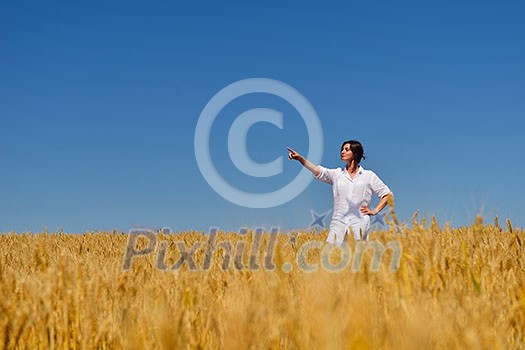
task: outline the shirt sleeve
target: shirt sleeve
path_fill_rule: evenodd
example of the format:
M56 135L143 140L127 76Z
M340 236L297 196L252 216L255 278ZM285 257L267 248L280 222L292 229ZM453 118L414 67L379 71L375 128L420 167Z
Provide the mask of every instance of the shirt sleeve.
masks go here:
M314 178L322 182L332 185L334 181L334 171L336 171L336 169L329 169L322 166L318 165L318 168L321 170L318 176L313 175Z
M391 191L388 186L386 186L382 180L374 173L372 171L371 182L371 188L374 193L380 198L381 198L391 193Z

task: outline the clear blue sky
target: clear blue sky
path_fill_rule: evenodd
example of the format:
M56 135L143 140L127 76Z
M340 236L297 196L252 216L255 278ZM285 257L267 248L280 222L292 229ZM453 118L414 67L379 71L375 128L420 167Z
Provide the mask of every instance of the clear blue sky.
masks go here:
M268 209L247 209L224 200L206 182L198 169L193 147L195 127L205 105L219 90L238 80L257 77L280 80L300 91L314 106L321 120L324 138L323 166L340 167L339 146L346 139L361 139L368 157L361 165L376 172L395 192L398 216L407 222L416 210L427 216L435 214L442 225L447 221L456 226L469 224L480 211L491 221L495 215L512 220L515 225L525 226L524 184L525 70L525 2L519 1L346 1L336 2L274 1L0 1L0 231L34 231L62 229L69 232L116 229L126 231L135 226L169 226L175 230L207 230L211 225L232 231L242 226L308 227L312 219L310 208L321 214L332 207L331 186L313 181L301 195L286 204ZM285 161L283 173L275 178L251 178L239 172L228 159L227 134L234 118L248 108L265 107L284 111L284 129L261 123L251 129L247 146L252 159L264 163L286 154L286 145L306 154L308 147L306 132L296 111L284 100L264 94L251 94L233 101L218 116L211 135L212 155L222 176L239 187L252 192L278 188L299 173L299 163Z

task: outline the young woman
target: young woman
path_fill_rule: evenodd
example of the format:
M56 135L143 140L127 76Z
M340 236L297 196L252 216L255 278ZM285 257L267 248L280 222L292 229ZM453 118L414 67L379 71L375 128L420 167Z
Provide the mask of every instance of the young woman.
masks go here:
M288 159L298 161L311 172L316 179L331 185L333 189L334 207L327 242L339 245L342 244L350 228L356 240L367 240L370 226L370 216L378 214L387 204L392 192L375 173L360 166L360 160L365 159L363 147L359 141L352 140L343 142L341 149L341 160L347 164L344 168L331 169L315 165L291 148L287 148L289 152ZM374 209L369 208L373 192L381 199Z

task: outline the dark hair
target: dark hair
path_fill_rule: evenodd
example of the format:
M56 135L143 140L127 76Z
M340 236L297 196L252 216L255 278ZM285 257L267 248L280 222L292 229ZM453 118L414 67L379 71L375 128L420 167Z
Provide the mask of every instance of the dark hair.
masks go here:
M348 144L350 145L350 149L352 152L354 156L355 161L356 161L358 165L362 159L366 159L365 155L364 154L364 150L362 145L359 141L355 140L350 140L342 143L341 147L341 151L342 151L345 145Z

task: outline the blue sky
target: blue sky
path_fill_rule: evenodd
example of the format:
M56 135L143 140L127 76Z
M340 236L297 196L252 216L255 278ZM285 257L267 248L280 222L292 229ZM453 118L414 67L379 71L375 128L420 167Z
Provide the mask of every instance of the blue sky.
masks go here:
M41 231L44 227L72 232L168 226L175 230L207 230L211 225L232 231L244 226L302 228L312 222L311 210L321 213L332 208L331 186L314 181L299 196L285 204L269 209L248 209L229 202L212 190L198 169L194 149L194 133L201 112L212 97L229 84L251 77L280 80L298 90L314 106L321 122L324 139L323 166L340 167L339 150L342 140L362 140L367 158L361 165L376 172L395 193L397 214L407 222L417 209L424 216L436 215L440 224L467 225L480 212L489 220L510 218L515 225L525 226L523 140L525 121L525 3L521 1L343 1L339 2L239 1L180 2L174 1L5 1L0 2L0 231ZM253 178L239 172L228 157L227 132L236 116L249 108L268 108L283 111L284 129L262 122L251 127L246 147L252 160L264 163L286 154L287 145L306 155L308 151L308 136L300 114L283 99L263 93L246 95L231 102L216 118L210 138L211 154L219 173L236 187L256 193L280 188L299 173L299 163L284 161L284 173L271 178Z

